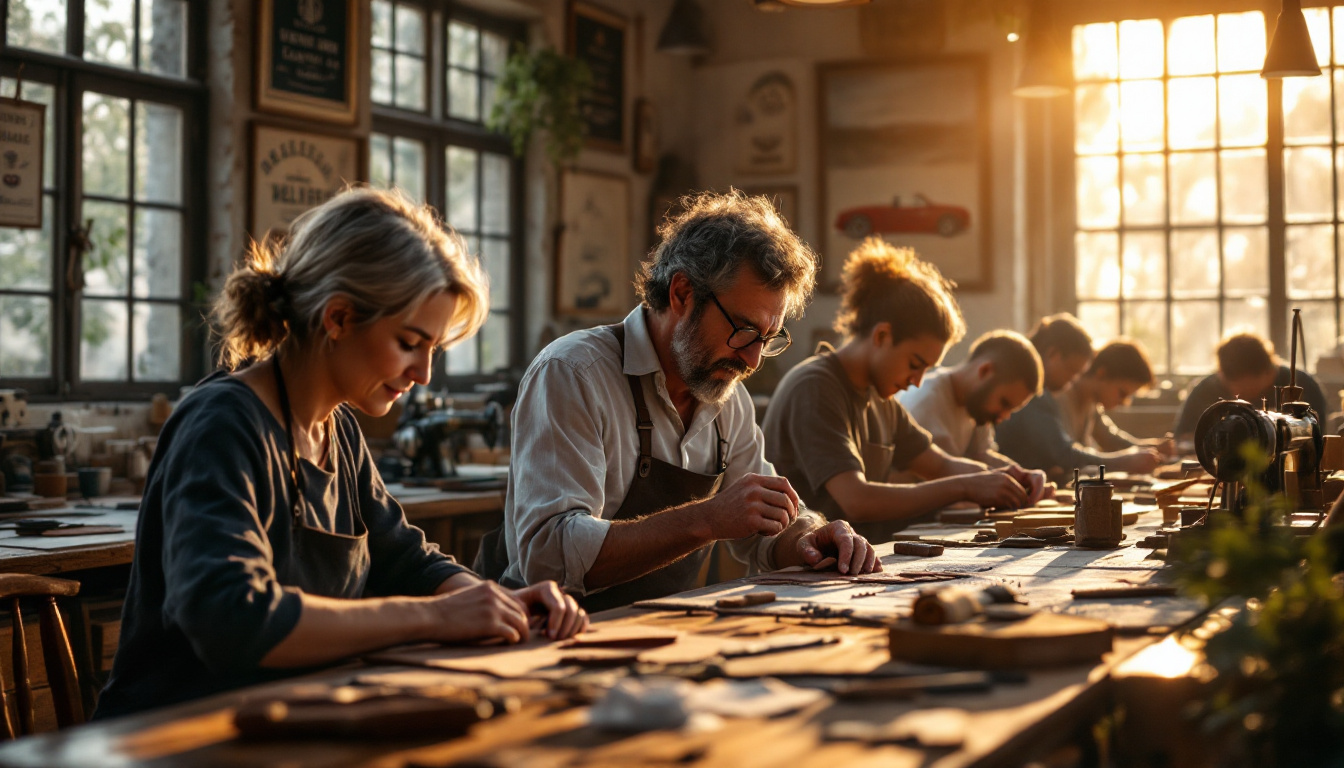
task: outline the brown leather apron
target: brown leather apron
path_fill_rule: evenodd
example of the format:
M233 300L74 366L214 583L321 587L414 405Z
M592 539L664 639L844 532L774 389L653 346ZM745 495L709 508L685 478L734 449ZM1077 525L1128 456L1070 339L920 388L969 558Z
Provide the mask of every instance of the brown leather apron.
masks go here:
M717 475L695 473L652 456L652 432L654 427L645 398L640 376L626 375L636 410L639 450L636 472L622 504L611 519L626 520L642 517L691 502L708 499L719 491L726 470L725 447L717 419L715 423ZM712 547L707 545L665 566L632 580L579 599L580 605L591 612L627 605L636 601L661 597L694 587L699 572ZM474 565L476 572L487 578L499 578L509 564L501 528L486 536ZM624 325L605 326L618 340L623 361L625 349Z

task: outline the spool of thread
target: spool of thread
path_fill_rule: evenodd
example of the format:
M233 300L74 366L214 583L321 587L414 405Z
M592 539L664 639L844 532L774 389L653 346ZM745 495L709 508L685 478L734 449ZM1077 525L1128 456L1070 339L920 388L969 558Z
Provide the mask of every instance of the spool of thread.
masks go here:
M1104 481L1104 468L1100 480L1084 481L1078 483L1075 510L1075 544L1080 547L1111 548L1118 546L1123 537L1123 501L1113 498L1113 484Z
M912 620L917 624L930 626L963 623L983 614L988 606L998 604L1008 604L1016 601L1016 594L1006 586L996 585L980 590L974 590L958 587L949 587L926 589L919 594L912 607Z

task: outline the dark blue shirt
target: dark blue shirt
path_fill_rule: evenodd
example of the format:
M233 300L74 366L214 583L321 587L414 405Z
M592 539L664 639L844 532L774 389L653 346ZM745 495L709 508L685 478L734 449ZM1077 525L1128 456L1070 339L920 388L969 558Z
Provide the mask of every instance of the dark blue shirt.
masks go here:
M1181 408L1174 431L1176 437L1187 437L1193 435L1199 419L1209 407L1220 400L1233 399L1237 396L1229 390L1217 374L1211 374L1195 385L1189 392ZM1302 400L1310 404L1317 413L1323 425L1329 412L1324 393L1317 382L1307 373L1299 370L1296 383L1303 388ZM1241 397L1259 407L1261 397L1269 401L1269 406L1273 407L1274 394L1272 390ZM1280 365L1274 386L1287 386L1292 373L1288 366Z

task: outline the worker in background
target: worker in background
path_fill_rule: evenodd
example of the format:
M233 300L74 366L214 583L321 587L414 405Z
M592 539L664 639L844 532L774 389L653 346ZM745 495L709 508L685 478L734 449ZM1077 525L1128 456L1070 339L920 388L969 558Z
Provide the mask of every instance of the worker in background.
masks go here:
M988 507L1018 508L1037 501L1045 491L1042 477L1011 466L992 471L983 463L948 455L894 397L902 390L919 384L926 371L940 361L948 348L965 334L964 320L951 292L953 285L910 249L894 247L879 238L868 238L850 255L843 269L842 307L835 326L846 338L839 350L823 343L812 357L787 372L772 398L764 421L766 456L792 483L808 506L851 523L863 533L886 541L893 530L922 515L964 500ZM913 484L890 483L893 472L909 470L924 480Z
M873 548L844 521L829 522L804 509L794 488L767 463L752 401L741 381L791 343L783 322L802 313L814 289L818 258L777 215L769 199L732 193L684 199L682 212L659 227L662 241L635 280L641 302L621 323L570 333L543 349L525 372L513 414L512 461L526 470L509 474L503 528L487 536L477 560L479 570L512 585L556 580L591 611L691 589L712 543L725 540L731 554L757 570L812 564L833 556L841 573L859 574L882 569Z
M1205 377L1191 389L1182 405L1173 431L1179 444L1191 442L1199 419L1207 408L1220 400L1239 398L1258 406L1264 401L1272 408L1276 405L1274 387L1289 385L1291 371L1275 353L1272 342L1254 333L1239 333L1226 337L1217 348L1217 372ZM1322 420L1329 414L1326 399L1318 383L1299 366L1295 383L1303 389L1302 400L1309 403Z
M1127 404L1135 392L1152 385L1152 371L1146 355L1135 342L1119 341L1110 343L1090 361L1087 370L1061 391L1042 394L999 426L996 433L1001 452L1027 467L1044 470L1053 480L1062 481L1077 468L1104 464L1110 469L1141 474L1152 472L1165 457L1156 447L1145 445L1115 428L1109 418L1103 419L1103 411ZM1087 443L1097 435L1116 448L1112 451Z

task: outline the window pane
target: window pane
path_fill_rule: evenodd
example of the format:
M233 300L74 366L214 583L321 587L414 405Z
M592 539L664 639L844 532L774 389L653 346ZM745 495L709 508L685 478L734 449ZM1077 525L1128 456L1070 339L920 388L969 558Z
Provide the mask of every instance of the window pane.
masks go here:
M1161 233L1139 232L1127 232L1123 239L1122 265L1123 273L1123 289L1125 298L1161 298L1165 296L1166 284L1166 270L1165 235Z
M501 36L484 30L481 37L482 65L483 72L494 77L502 74L509 52L508 40Z
M393 45L392 34L392 17L393 11L392 4L386 0L372 0L371 7L372 18L371 23L371 40L373 46L390 49Z
M1119 86L1113 83L1099 84L1085 84L1077 86L1075 97L1075 146L1078 154L1114 153L1118 147L1119 133Z
M391 142L391 138L385 134L371 133L369 140L369 180L371 186L382 188L390 188L393 184Z
M510 181L510 164L508 156L486 153L482 157L482 232L494 234L505 234L509 233L510 213L509 199Z
M1258 71L1262 69L1266 50L1266 33L1263 13L1258 12L1219 14L1217 21L1218 66L1221 72L1238 71Z
M51 303L47 297L0 295L0 377L32 377L49 376L51 372ZM11 3L11 17L14 8Z
M449 112L450 116L466 120L479 120L479 113L478 92L479 80L476 74L456 69L450 69L448 74L449 96Z
M1293 77L1282 79L1285 143L1292 144L1329 143L1331 135L1331 97L1330 80L1324 77ZM1341 72L1336 72L1335 77L1338 83Z
M1170 156L1171 222L1176 224L1216 223L1218 197L1214 154L1210 152L1175 153Z
M478 48L479 32L477 28L453 20L448 26L449 64L456 66L471 69L479 69L479 52Z
M1223 335L1245 332L1255 333L1263 337L1268 337L1268 300L1262 296L1252 296L1239 299L1229 299L1224 301L1224 322Z
M1268 247L1268 234L1266 228L1229 228L1224 231L1223 263L1224 267L1224 295L1231 296L1262 295L1267 292L1269 272Z
M1257 74L1247 75L1224 76L1219 78L1219 114L1221 125L1221 141L1224 146L1259 146L1267 142L1267 96L1265 80Z
M1120 277L1119 240L1117 233L1107 232L1090 233L1079 232L1075 234L1076 273L1076 294L1080 299L1095 298L1119 298Z
M395 154L394 165L394 178L397 185L418 202L424 202L425 198L426 161L424 144L420 141L399 137L392 140Z
M1267 174L1264 150L1226 150L1221 153L1222 191L1221 197L1223 218L1226 223L1259 223L1265 221L1267 216Z
M397 107L417 111L425 111L426 87L425 81L426 63L424 59L412 56L399 56L395 57L395 101Z
M1163 30L1161 21L1153 19L1139 21L1127 20L1119 23L1119 37L1120 78L1127 79L1162 77L1164 71Z
M1323 68L1327 67L1330 61L1330 8L1303 8L1303 14L1306 20L1312 44L1316 57L1318 65Z
M1171 266L1172 278L1171 293L1174 298L1216 298L1218 294L1220 270L1220 253L1218 231L1212 228L1207 229L1176 230L1171 233Z
M1332 153L1328 147L1302 147L1284 149L1285 216L1288 222L1303 222L1329 220L1331 216L1332 202Z
M135 106L136 130L136 198L140 200L173 204L180 203L182 198L182 111L176 107L148 102L137 102Z
M422 10L407 6L397 6L395 15L396 27L396 50L423 56L425 52L425 35L424 14Z
M87 91L83 98L83 188L85 193L122 197L128 196L129 166L128 162L130 105L129 100L115 98Z
M482 243L481 257L490 279L490 307L494 310L507 310L510 306L511 272L510 246L507 240L500 238L485 238Z
M1144 345L1157 372L1167 372L1167 323L1165 302L1125 302L1123 329L1124 334L1135 339Z
M1168 85L1168 108L1171 120L1168 129L1170 149L1192 149L1211 148L1215 145L1217 104L1216 85L1213 77L1172 79Z
M1215 351L1220 337L1219 302L1215 301L1177 302L1172 305L1172 359L1173 372L1179 374L1204 374L1216 368Z
M180 77L186 75L187 3L180 0L140 0L141 17L140 22L141 35L140 66L142 70L164 75Z
M508 337L510 321L507 315L498 313L491 313L481 331L481 372L492 372L509 366L509 350Z
M182 233L182 216L181 212L142 207L135 211L134 286L134 296L174 299L181 295Z
M1114 227L1119 225L1120 204L1118 182L1118 160L1114 157L1094 157L1090 158L1078 158L1077 163L1077 223L1083 227Z
M1336 6L1333 11L1334 17L1334 49L1333 59L1336 64L1344 64L1344 7Z
M371 53L371 98L376 104L393 104L393 57L389 52L374 49Z
M85 59L125 67L133 66L132 56L135 24L134 11L134 0L91 0L85 3Z
M1163 149L1165 129L1164 122L1164 95L1162 82L1157 80L1122 82L1120 94L1122 147L1127 151L1147 151Z
M1304 226L1288 226L1286 233L1287 294L1290 299L1301 298L1333 298L1335 290L1333 277L1335 273L1334 234L1332 224Z
M1206 74L1214 72L1216 64L1214 25L1213 15L1178 18L1172 21L1169 28L1168 45L1168 71L1170 75L1183 75Z
M65 52L66 23L67 13L66 0L8 0L7 29L7 41L9 45L61 54Z
M497 79L488 77L483 77L480 82L481 94L481 114L484 119L488 119L494 108L497 99L498 83Z
M81 305L81 316L80 375L83 380L127 380L127 351L129 332L126 303L117 301L82 300Z
M445 365L447 374L453 376L474 374L478 372L478 358L477 349L479 341L477 337L473 337L461 341L448 349L445 358Z
M52 267L52 199L50 195L43 195L43 226L39 229L0 228L0 287L18 289L49 290L51 285Z
M180 377L180 337L181 321L179 308L173 304L165 304L137 302L134 307L134 327L132 331L134 368L134 379L138 381L173 381Z
M1123 168L1124 221L1128 225L1151 225L1164 223L1166 212L1165 192L1166 188L1164 155L1159 154L1124 155Z
M128 237L128 205L86 200L83 205L83 218L92 220L92 230L90 236L92 247L84 254L85 293L90 295L123 296L128 293L129 248Z
M1093 338L1094 346L1099 347L1119 335L1119 304L1110 302L1079 302L1077 308L1077 316L1080 322Z
M1113 23L1099 23L1075 27L1073 34L1073 56L1075 76L1079 79L1115 79L1119 72L1117 30L1117 25Z
M1308 361L1299 356L1298 362L1299 370L1309 365L1314 367L1317 358L1323 353L1329 352L1337 345L1339 336L1336 324L1334 301L1298 302L1289 307L1287 328L1290 334L1292 330L1292 308L1300 308L1302 324L1307 346ZM1288 349L1283 350L1286 363L1291 353L1291 344ZM1301 347L1298 355L1302 354Z
M477 215L477 155L474 151L458 147L448 147L446 151L447 161L447 222L457 229L466 232L478 232Z

